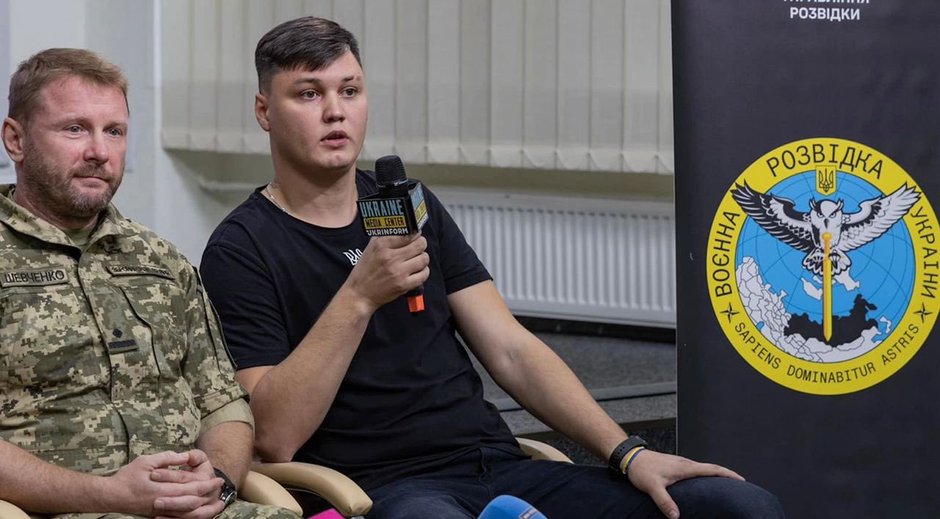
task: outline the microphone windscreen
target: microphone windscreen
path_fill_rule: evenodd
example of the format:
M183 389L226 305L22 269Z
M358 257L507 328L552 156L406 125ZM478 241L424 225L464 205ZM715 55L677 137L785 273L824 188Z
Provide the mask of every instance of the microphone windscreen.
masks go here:
M308 519L345 519L337 510L331 508L331 509L321 512L309 517Z
M530 504L523 500L509 495L502 495L493 499L482 511L478 519L545 519L547 518Z
M376 182L379 186L394 185L407 180L405 170L401 159L396 155L387 155L376 160L375 165Z

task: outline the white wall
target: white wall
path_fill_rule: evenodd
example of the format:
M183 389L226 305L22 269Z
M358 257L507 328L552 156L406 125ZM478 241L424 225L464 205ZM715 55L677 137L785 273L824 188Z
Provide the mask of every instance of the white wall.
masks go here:
M0 0L0 49L10 49L9 26L9 0ZM4 84L4 78L8 78L10 73L10 56L8 51L6 52L0 50L0 85ZM4 151L0 145L0 182L7 182L10 177L10 162ZM0 117L6 116L8 108L7 95L0 95Z
M230 208L231 202L219 203L215 197L198 188L195 174L190 168L163 151L158 136L161 97L158 34L160 1L142 0L0 0L0 43L4 42L3 28L8 27L9 46L0 45L0 68L7 59L10 70L1 70L0 87L5 102L9 76L17 64L39 50L51 47L82 47L95 51L122 67L130 82L129 99L132 121L129 136L128 168L115 202L124 215L152 228L178 245L191 260L198 261L209 233ZM3 182L14 181L13 170L12 166L0 170Z
M84 45L85 13L84 0L69 1L61 0L50 2L48 7L61 15L53 18L47 16L49 11L34 8L33 2L10 0L3 0L0 4L0 50L3 55L0 59L0 71L3 77L0 82L3 87L2 113L5 117L8 108L7 99L7 90L9 75L15 68L18 63L38 50L49 47L71 47ZM13 180L12 164L7 163L5 153L1 163L7 167L2 172L4 182Z
M85 41L85 4L84 0L69 1L61 0L49 3L48 7L61 15L53 18L47 17L47 11L34 8L31 2L11 0L2 0L0 4L0 48L7 51L0 50L0 70L3 99L0 105L4 117L7 113L8 107L7 97L9 76L18 63L37 51L49 47L66 47L83 46ZM12 164L6 156L4 151L0 151L3 156L0 160L0 179L4 182L13 182L15 178Z

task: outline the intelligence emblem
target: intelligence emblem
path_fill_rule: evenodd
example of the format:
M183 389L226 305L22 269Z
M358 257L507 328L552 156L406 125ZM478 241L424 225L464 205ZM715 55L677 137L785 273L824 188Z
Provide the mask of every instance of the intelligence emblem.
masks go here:
M814 138L788 143L770 152L751 164L726 192L715 215L709 236L707 272L710 298L720 326L734 348L750 366L777 383L797 391L821 395L838 395L866 389L889 378L914 357L933 328L940 305L940 259L936 242L939 222L926 196L906 171L884 154L860 143L834 138Z

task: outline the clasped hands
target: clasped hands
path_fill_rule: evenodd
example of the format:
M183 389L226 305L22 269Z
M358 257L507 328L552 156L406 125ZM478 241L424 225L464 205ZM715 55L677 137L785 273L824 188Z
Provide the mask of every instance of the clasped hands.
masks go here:
M180 453L168 451L150 455L141 455L107 479L112 487L108 490L122 509L135 514L160 518L205 519L216 517L226 506L219 498L224 480L217 477L207 455L202 450L194 449Z

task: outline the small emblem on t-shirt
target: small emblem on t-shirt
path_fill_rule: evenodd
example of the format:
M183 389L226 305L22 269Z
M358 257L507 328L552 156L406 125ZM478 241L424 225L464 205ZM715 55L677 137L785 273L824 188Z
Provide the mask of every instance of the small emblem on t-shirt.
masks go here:
M356 248L357 249L352 249L343 252L346 258L350 261L351 265L355 266L357 264L363 253L360 249Z

